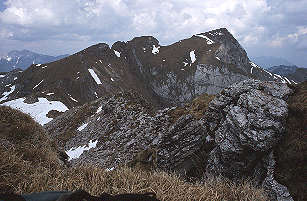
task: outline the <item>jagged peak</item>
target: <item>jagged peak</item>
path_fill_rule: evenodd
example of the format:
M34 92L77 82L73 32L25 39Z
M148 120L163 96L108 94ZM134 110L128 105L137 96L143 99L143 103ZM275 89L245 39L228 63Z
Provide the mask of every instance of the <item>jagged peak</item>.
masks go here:
M203 37L207 37L212 40L215 41L222 42L226 42L224 41L229 40L233 42L234 43L239 43L235 38L227 29L228 28L218 28L220 29L216 29L209 31L205 32L194 35L194 36Z
M159 41L153 36L138 36L140 37L135 37L130 41L144 41L142 40L149 41Z

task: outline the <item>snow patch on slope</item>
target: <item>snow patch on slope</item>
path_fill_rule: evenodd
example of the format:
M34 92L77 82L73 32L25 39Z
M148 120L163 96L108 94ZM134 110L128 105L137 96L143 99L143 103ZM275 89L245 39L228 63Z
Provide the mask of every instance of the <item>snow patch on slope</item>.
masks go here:
M5 95L1 98L0 97L0 102L7 99L7 98L10 94L14 92L15 88L15 84L14 86L10 87L10 91L9 92L5 92L1 95Z
M88 70L95 81L98 85L101 84L102 84L96 73L95 73L93 69L88 69Z
M262 68L260 67L256 64L252 62L249 62L252 67L251 67L250 71L251 75L253 72L253 68Z
M194 63L196 61L195 50L191 51L190 54L191 62Z
M115 53L117 57L120 57L121 53L115 50L114 49L114 53ZM102 62L101 61L101 63L102 63Z
M95 141L91 140L90 140L88 144L88 145L81 146L76 148L71 148L70 150L66 151L66 153L69 157L68 161L70 161L70 160L79 158L84 151L89 150L92 148L95 148L98 142L98 140Z
M291 83L289 79L286 78L288 77L283 77L290 85Z
M159 50L160 46L156 47L157 46L153 45L152 53L155 54L159 53Z
M258 65L252 62L248 62L250 63L252 67L259 68L260 68Z
M11 107L19 110L30 115L33 119L42 125L43 125L51 121L53 119L47 117L48 112L52 110L56 110L60 112L64 112L69 109L61 102L57 101L49 101L45 98L38 98L38 102L31 104L24 103L25 98L21 98L10 101L9 101L1 105L9 106Z
M5 77L5 75L0 75L0 79L1 78Z
M68 95L72 101L73 100L75 102L79 102L77 100L73 98L69 93Z
M79 127L77 129L78 131L82 131L83 129L87 127L88 123L85 123L83 124Z
M270 72L262 68L256 64L252 62L248 62L250 63L252 67L251 70L251 74L253 71L254 66L255 68L259 68L260 69L271 76L275 79L281 79L279 80L283 83L287 83L291 84L291 81L285 77L282 76L277 74L273 74Z
M280 78L282 83L287 83L287 81L281 76L277 74L274 74L274 78L275 76L279 78Z
M34 89L40 85L44 80L41 80L37 85L32 88Z
M102 106L101 106L97 109L96 114L102 111Z
M196 36L206 39L208 45L210 45L214 43L215 42L206 36L201 34L197 34Z

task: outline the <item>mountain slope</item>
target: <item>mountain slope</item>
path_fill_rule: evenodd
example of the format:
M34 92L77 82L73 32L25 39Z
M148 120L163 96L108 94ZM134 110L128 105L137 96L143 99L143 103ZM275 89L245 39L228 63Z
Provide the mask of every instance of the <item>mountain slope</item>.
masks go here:
M10 52L9 51L8 56L7 56L3 58L0 58L0 72L6 72L19 68L23 70L27 68L32 64L37 64L46 63L54 61L59 60L68 56L69 55L52 56L35 53L28 50L16 51L18 50L14 50Z
M115 94L121 91L133 90L138 92L155 107L163 107L173 105L179 105L191 100L202 93L215 94L219 92L225 87L237 82L251 78L262 80L273 80L286 83L292 81L266 71L250 61L245 51L227 29L223 28L195 35L190 38L182 40L168 46L161 46L158 40L151 36L137 37L127 42L115 42L111 48L106 44L102 43L94 45L66 58L54 62L43 64L33 64L21 74L19 78L6 88L5 93L9 93L4 101L9 105L13 106L17 104L13 99L34 103L39 101L38 97L47 99L49 101L58 101L64 104L68 109L97 99L106 95Z

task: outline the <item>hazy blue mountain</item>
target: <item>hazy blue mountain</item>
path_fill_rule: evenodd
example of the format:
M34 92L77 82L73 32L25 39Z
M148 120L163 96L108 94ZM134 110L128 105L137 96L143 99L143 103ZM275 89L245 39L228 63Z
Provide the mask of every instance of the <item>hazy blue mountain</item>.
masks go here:
M52 62L66 57L70 55L68 55L52 56L40 54L26 50L17 51L19 50L14 50L10 52L9 52L7 56L2 58L0 58L0 72L7 72L13 70L17 68L23 69L23 70L27 68L32 64L40 64Z
M278 65L280 66L275 66L268 68L268 72L269 70L270 72L284 76L286 76L295 72L298 67L294 65L290 66L282 65Z
M292 66L295 65L283 58L270 56L262 56L260 57L252 57L251 60L252 61L258 65L266 69L270 68L270 67L282 65L288 66Z
M284 76L291 80L293 80L298 83L298 82L302 82L307 80L307 68L300 68L294 65L290 66L280 65L278 66L274 66L269 68L268 71L270 71L272 73Z

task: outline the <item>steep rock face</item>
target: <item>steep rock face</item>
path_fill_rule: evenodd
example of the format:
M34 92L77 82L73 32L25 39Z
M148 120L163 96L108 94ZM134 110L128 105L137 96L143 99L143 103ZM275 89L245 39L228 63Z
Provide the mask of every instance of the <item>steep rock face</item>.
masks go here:
M287 82L284 78L275 76L256 65L249 60L245 51L238 42L226 29L223 28L204 33L195 35L188 39L183 40L168 46L161 46L156 38L149 36L136 38L124 44L121 42L121 47L124 51L130 67L138 76L149 90L160 97L164 103L175 103L179 104L190 101L197 96L204 93L213 94L219 93L223 88L237 82L251 78L263 80L274 80L283 82Z
M207 129L215 140L216 146L210 153L206 169L206 174L221 175L233 179L252 177L259 183L261 183L272 191L272 196L281 200L290 200L292 199L286 187L279 184L273 178L275 164L273 153L269 154L285 135L285 124L288 113L286 100L293 91L285 84L273 82L263 82L252 80L247 80L226 88L209 104L209 108L205 115L206 119L205 123Z

